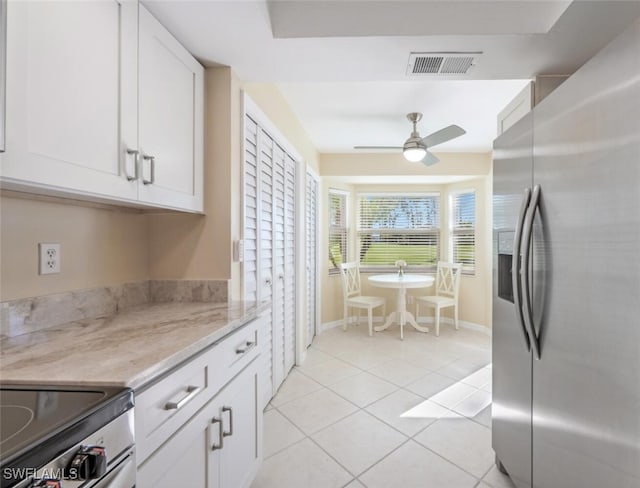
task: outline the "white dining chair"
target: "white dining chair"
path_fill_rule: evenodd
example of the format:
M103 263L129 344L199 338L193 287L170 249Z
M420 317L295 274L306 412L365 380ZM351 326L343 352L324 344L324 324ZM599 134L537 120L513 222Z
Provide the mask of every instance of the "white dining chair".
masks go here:
M341 270L343 289L344 305L343 326L343 330L347 330L348 316L349 308L366 309L368 313L368 318L369 336L372 336L373 330L373 308L382 307L382 316L384 319L385 313L385 299L381 297L361 295L361 284L359 267L359 263L355 262L341 263Z
M449 307L454 307L454 319L455 329L459 330L458 315L458 298L459 294L460 278L462 267L462 263L456 263L438 262L437 266L435 290L435 295L415 297L416 305L416 321L419 316L419 308L421 303L435 309L435 319L436 336L439 336L440 316L441 309Z

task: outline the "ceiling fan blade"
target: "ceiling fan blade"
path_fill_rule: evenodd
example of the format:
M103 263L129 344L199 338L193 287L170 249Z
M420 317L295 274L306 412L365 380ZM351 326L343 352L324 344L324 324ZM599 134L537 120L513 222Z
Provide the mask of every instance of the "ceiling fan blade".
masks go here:
M460 136L466 133L466 131L460 127L456 125L451 125L424 137L421 141L428 147L432 147L439 144L443 143L452 139Z
M401 150L404 148L401 146L354 146L354 149L361 150L384 149L387 150Z
M428 151L427 150L425 157L420 161L427 166L430 166L435 164L439 162L440 161L438 157L437 157L432 153Z

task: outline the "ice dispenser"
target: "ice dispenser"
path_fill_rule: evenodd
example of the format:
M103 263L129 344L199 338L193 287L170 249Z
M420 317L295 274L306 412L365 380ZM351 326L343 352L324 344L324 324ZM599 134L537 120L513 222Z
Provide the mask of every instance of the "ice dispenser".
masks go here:
M498 268L497 272L498 278L498 296L513 303L512 271L513 245L515 232L511 231L498 233Z

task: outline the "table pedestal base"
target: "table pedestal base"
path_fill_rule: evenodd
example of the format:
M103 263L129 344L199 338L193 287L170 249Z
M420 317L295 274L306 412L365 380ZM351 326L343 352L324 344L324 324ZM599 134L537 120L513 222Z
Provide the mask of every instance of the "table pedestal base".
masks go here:
M386 288L398 288L397 301L397 310L390 314L383 325L374 327L375 332L382 331L387 329L392 323L396 322L400 325L401 339L403 339L403 329L405 324L409 324L419 331L425 333L429 332L429 328L418 325L412 313L407 311L406 288L416 288L429 286L434 282L433 278L425 275L377 275L368 278L375 286L380 286Z
M401 339L403 339L403 329L404 325L408 323L409 325L413 326L416 330L424 333L428 333L429 329L427 327L421 326L417 323L412 313L407 311L402 312L394 311L387 318L386 322L381 326L375 326L374 329L377 332L383 331L390 327L394 322L400 324Z

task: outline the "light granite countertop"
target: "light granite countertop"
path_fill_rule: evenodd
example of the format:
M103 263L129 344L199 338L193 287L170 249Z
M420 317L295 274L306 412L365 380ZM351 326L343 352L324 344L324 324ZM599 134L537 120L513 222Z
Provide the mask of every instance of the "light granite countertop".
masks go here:
M136 389L214 343L251 320L269 307L267 303L244 302L214 303L177 303L144 304L108 317L77 321L0 340L0 383L99 385L124 386Z

